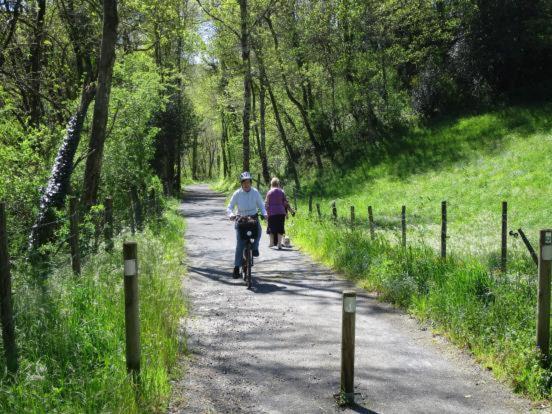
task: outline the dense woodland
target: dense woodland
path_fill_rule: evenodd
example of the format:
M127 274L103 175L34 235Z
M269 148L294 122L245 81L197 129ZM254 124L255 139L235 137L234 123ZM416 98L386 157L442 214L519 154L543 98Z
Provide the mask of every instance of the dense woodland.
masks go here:
M18 216L17 229L12 230L22 250L33 224L32 250L49 242L55 229L41 224L52 222L69 193L79 196L85 212L107 195L115 195L116 211L122 211L134 192L142 196L155 187L169 195L179 192L182 177L199 178L234 177L241 169L261 174L265 184L274 173L301 187L302 181L336 168L343 169L363 159L378 160L387 153L401 151L400 131L454 113L478 110L516 99L541 99L550 86L549 69L552 62L552 4L547 1L321 1L275 0L234 1L186 0L142 1L9 0L0 3L0 126L2 178L0 196Z

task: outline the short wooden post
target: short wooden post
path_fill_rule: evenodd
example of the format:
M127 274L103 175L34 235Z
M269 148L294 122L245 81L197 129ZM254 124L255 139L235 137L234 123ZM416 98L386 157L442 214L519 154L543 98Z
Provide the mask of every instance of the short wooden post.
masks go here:
M112 251L114 246L113 241L113 201L112 197L107 197L105 200L105 208L104 212L105 216L104 219L105 225L104 230L105 246L105 250L108 252Z
M13 315L11 277L8 248L6 216L6 207L4 202L0 202L0 305L2 328L2 336L7 369L11 374L15 374L18 369L18 363L17 350L15 338L15 327Z
M341 356L341 396L348 405L354 402L354 369L355 347L355 327L356 305L356 292L351 290L345 290L343 293L342 320L342 333Z
M538 257L533 247L523 231L522 228L520 228L517 230L522 239L532 258L537 267L539 262Z
M507 212L508 208L507 207L507 202L503 200L502 205L502 220L501 243L501 270L504 274L507 269Z
M309 214L310 216L312 213L312 209L313 211L312 205L313 199L312 194L309 194L308 204Z
M129 222L131 230L131 234L135 236L136 229L135 218L134 214L135 210L134 205L134 201L131 192L129 192L129 196L130 204L128 212L129 216Z
M375 229L373 215L372 206L368 206L368 216L370 232L371 239L374 240L375 236Z
M353 229L355 224L355 210L354 206L350 206L350 215L351 225L351 229Z
M536 340L537 346L540 350L546 362L549 356L550 316L551 294L551 280L552 258L552 229L540 230L539 251L539 264L538 268L539 272L538 297L537 320L537 331Z
M126 358L127 370L136 379L140 372L140 360L141 356L140 341L139 307L138 276L137 242L125 242L123 246L124 266L124 284L125 306L125 321L126 343Z
M155 190L153 187L150 191L149 195L148 206L148 215L155 217L156 215L156 195Z
M406 247L406 206L402 206L401 213L401 220L402 240L402 246L405 247Z
M318 218L320 221L322 217L320 205L319 203L316 203L316 207L318 216Z
M442 201L441 206L441 216L442 220L441 231L441 258L445 259L446 258L447 250L447 203L446 201Z
M81 271L81 263L79 243L79 218L77 204L78 199L74 197L70 197L69 200L70 238L69 237L71 256L72 268L74 275L80 275Z
M101 226L102 228L102 221L103 219L101 214L98 210L94 210L92 214L92 219L94 227L94 236L93 251L95 254L98 250L98 248L100 241L102 231Z
M332 203L332 214L334 222L337 222L337 210L336 203L334 200Z

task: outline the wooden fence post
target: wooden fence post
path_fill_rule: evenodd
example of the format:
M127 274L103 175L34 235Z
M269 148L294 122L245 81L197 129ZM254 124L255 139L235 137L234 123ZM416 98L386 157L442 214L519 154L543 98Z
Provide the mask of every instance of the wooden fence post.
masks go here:
M523 231L522 228L520 228L517 230L522 239L532 258L537 267L539 262L538 257L533 247Z
M148 202L148 215L155 218L157 214L156 211L156 195L155 190L156 189L152 188L149 193Z
M102 228L102 219L103 219L102 215L99 210L94 210L91 216L94 228L94 234L93 253L97 253L100 241L102 231L101 226Z
M540 230L539 251L539 264L538 269L539 273L538 292L537 323L536 343L542 354L544 361L548 362L549 353L550 321L551 287L552 251L552 229Z
M319 203L316 203L316 207L318 216L318 219L321 220L322 218L321 210L320 205Z
M346 404L350 404L354 402L354 369L355 347L355 327L356 305L356 292L351 290L343 291L342 322L342 332L341 355L341 396Z
M312 203L313 201L312 194L309 194L308 204L309 214L310 216L312 213Z
M350 206L350 215L351 225L351 229L354 229L355 221L355 210L354 206Z
M0 305L2 328L2 336L7 369L11 374L15 374L18 369L18 363L17 350L15 338L15 327L13 315L11 277L8 248L6 216L6 207L4 202L0 202Z
M105 249L107 252L111 252L114 246L113 241L113 201L112 197L106 197L105 202L105 208L104 212L105 216L104 222L105 221L104 233L105 243Z
M332 214L334 222L335 223L337 223L337 210L336 203L334 200L332 203Z
M401 219L402 239L402 246L405 247L406 247L406 206L402 206L401 213Z
M69 237L71 254L72 270L75 275L80 275L81 271L81 262L79 240L79 218L77 204L77 198L73 197L69 197L69 208L70 230L70 239Z
M504 274L507 269L507 218L508 214L507 211L508 209L506 201L502 201L502 221L501 244L501 270Z
M129 222L131 230L131 234L135 236L136 229L135 218L134 214L135 210L133 197L131 193L132 192L128 192L129 196L130 204L128 212L129 214Z
M374 224L373 215L372 206L368 206L368 216L370 233L371 239L374 240L375 236L375 228Z
M446 258L447 250L447 203L446 201L442 201L441 206L441 216L442 220L441 233L441 258L445 259Z
M139 231L143 230L143 217L142 204L141 204L136 186L132 186L131 189L131 195L133 208L134 212L135 222L136 227Z
M124 268L124 285L125 309L126 356L127 371L132 374L136 380L140 372L140 361L141 357L140 340L139 306L138 279L137 242L125 242L123 246Z

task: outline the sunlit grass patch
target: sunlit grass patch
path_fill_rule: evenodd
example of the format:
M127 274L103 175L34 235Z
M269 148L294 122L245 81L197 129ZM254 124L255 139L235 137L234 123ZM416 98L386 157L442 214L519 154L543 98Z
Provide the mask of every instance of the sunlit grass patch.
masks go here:
M552 370L541 368L535 346L537 277L536 268L520 238L508 236L508 273L499 272L501 237L501 203L508 200L508 231L523 228L533 245L537 247L538 229L551 227L549 201L552 185L549 176L552 166L552 105L539 108L510 108L486 114L445 121L431 128L420 128L395 141L396 147L391 146L387 156L366 163L341 174L327 174L304 187L299 216L290 222L289 229L296 243L319 260L343 272L364 288L379 292L379 297L400 306L431 324L457 344L470 350L479 361L513 386L515 390L536 398L549 398L552 381ZM447 261L440 260L439 253L441 238L441 201L447 201L448 218ZM318 222L315 210L309 218L306 203L308 193L321 205L324 221ZM406 205L407 248L401 248L401 208ZM376 239L371 241L367 216L367 206L373 206ZM337 226L330 222L330 205L335 200L340 218ZM355 206L356 225L353 231L348 223L350 205Z

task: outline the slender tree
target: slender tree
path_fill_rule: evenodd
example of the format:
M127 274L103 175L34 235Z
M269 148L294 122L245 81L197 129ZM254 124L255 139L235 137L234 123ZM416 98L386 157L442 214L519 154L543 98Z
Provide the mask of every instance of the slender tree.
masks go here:
M104 146L106 135L106 129L108 113L108 109L113 69L115 58L115 49L117 37L118 16L117 7L117 0L103 0L103 30L100 56L98 72L98 85L96 93L91 134L88 149L89 151L87 159L84 180L83 197L82 201L88 208L96 204L99 186Z

